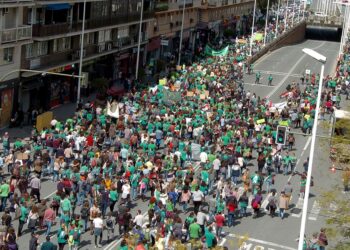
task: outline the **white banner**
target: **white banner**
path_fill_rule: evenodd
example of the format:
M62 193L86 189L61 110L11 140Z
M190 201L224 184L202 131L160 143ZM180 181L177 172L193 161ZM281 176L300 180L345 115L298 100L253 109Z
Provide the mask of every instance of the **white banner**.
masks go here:
M108 102L107 103L107 115L115 118L119 118L119 104L117 102L113 101L112 103Z

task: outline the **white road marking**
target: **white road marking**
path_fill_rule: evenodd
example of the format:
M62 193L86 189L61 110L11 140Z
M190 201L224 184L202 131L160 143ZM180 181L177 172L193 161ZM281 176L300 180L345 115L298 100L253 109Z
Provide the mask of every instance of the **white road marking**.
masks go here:
M302 210L304 200L303 198L299 198L295 208L300 209L300 213L297 214L293 213L290 215L293 217L300 218L302 214L301 212Z
M276 87L272 85L272 86L267 85L263 84L259 83L261 84L249 83L244 82L243 84L245 85L249 85L259 87L265 87L272 88Z
M294 248L286 246L272 242L256 239L252 238L248 238L247 242L248 241L249 241L261 244L268 245L268 246L280 248L284 250L296 250L296 248ZM247 238L244 236L242 236L234 234L229 234L228 236L230 237L242 239Z
M263 74L279 75L284 76L284 75L288 75L289 74L290 77L296 77L298 78L303 76L300 74L290 74L285 72L268 71L260 70L255 70Z
M267 210L268 200L270 196L271 198L272 193L269 193L265 198L262 203L261 206L265 211L269 211Z
M299 59L289 71L281 81L277 84L275 89L268 94L267 97L269 98L276 93L283 84L290 76L294 70L298 67L300 62L308 55L304 54L299 58ZM314 49L316 49L323 46L325 43L326 42L322 42L321 44L313 48Z
M226 241L225 237L223 240L222 238L222 240L219 244L219 246L224 246L224 245Z
M316 221L319 213L320 213L321 208L318 201L316 199L313 204L312 208L310 212L310 214L308 218L310 220Z

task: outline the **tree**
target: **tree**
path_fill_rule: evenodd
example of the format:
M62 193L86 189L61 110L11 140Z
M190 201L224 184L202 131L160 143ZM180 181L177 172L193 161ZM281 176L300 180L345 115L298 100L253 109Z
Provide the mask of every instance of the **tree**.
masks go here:
M320 205L322 209L321 214L325 216L326 220L327 230L327 237L335 240L332 242L336 242L336 245L330 249L337 250L341 250L350 249L350 199L343 194L340 187L334 187L332 190L324 192L321 196L320 201Z

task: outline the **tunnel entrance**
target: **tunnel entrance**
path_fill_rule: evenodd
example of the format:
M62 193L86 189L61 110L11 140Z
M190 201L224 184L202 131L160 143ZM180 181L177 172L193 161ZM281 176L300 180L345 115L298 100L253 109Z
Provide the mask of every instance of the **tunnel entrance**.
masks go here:
M306 28L306 32L305 37L306 39L319 40L333 41L340 42L342 33L342 28L330 27L309 26L308 26Z

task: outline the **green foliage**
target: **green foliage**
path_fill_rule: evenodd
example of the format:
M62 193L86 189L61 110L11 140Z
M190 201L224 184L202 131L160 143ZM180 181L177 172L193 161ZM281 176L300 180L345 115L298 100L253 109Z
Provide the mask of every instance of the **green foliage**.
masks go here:
M344 196L344 195L339 187L333 187L333 189L322 194L320 200L321 211L322 215L326 217L327 231L327 237L334 240L331 241L338 243L331 249L337 250L349 249L350 243L350 199Z

